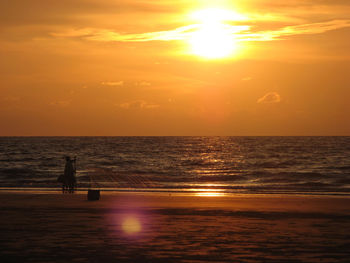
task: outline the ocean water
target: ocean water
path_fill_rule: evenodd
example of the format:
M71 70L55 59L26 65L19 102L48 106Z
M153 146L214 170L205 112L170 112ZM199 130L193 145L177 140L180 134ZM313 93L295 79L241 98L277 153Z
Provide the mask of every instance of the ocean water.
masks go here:
M226 193L277 193L300 194L335 194L350 195L350 137L0 137L0 189L31 189L35 188L46 189L60 189L57 178L63 172L65 163L64 156L77 156L77 170L78 188L83 189L91 187L107 190L130 191L198 192L205 191L212 191Z

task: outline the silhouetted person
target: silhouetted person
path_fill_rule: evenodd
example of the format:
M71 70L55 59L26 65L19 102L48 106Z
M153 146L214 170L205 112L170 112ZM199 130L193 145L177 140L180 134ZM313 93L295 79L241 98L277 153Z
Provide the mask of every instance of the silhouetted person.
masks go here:
M66 162L64 172L64 174L60 175L57 180L57 181L62 183L62 192L68 192L73 193L75 189L76 185L76 179L75 175L76 171L76 158L72 159L68 156L65 157Z

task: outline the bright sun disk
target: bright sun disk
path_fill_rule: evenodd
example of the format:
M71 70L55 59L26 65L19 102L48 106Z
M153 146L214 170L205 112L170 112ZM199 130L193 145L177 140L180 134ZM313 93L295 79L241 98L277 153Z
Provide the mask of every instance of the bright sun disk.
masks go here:
M191 17L199 21L198 28L195 32L192 33L189 39L189 43L191 47L191 53L209 59L222 58L230 56L237 49L237 41L235 40L234 33L231 26L225 23L225 21L232 21L245 20L244 16L231 11L218 9L207 9L194 12Z
M228 31L223 24L219 23L210 23L208 24L202 24L198 30L192 34L189 42L192 48L192 53L207 58L222 58L228 56L233 53L236 47L236 44L232 35Z

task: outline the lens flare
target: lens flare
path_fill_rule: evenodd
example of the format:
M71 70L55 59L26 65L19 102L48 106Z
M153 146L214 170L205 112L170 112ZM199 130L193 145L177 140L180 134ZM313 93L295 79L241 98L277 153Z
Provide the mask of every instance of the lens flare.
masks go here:
M128 215L122 219L122 223L121 226L123 231L127 234L132 235L140 232L142 228L141 225L140 221L137 217L132 215Z

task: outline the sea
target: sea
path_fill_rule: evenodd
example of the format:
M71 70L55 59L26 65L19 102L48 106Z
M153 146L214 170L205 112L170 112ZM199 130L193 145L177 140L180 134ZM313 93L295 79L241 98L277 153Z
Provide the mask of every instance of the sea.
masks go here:
M56 178L63 173L65 165L65 156L76 157L76 174L79 190L98 189L106 191L125 191L179 193L265 194L342 195L350 195L350 137L190 137L0 137L0 190L59 190L61 187Z

